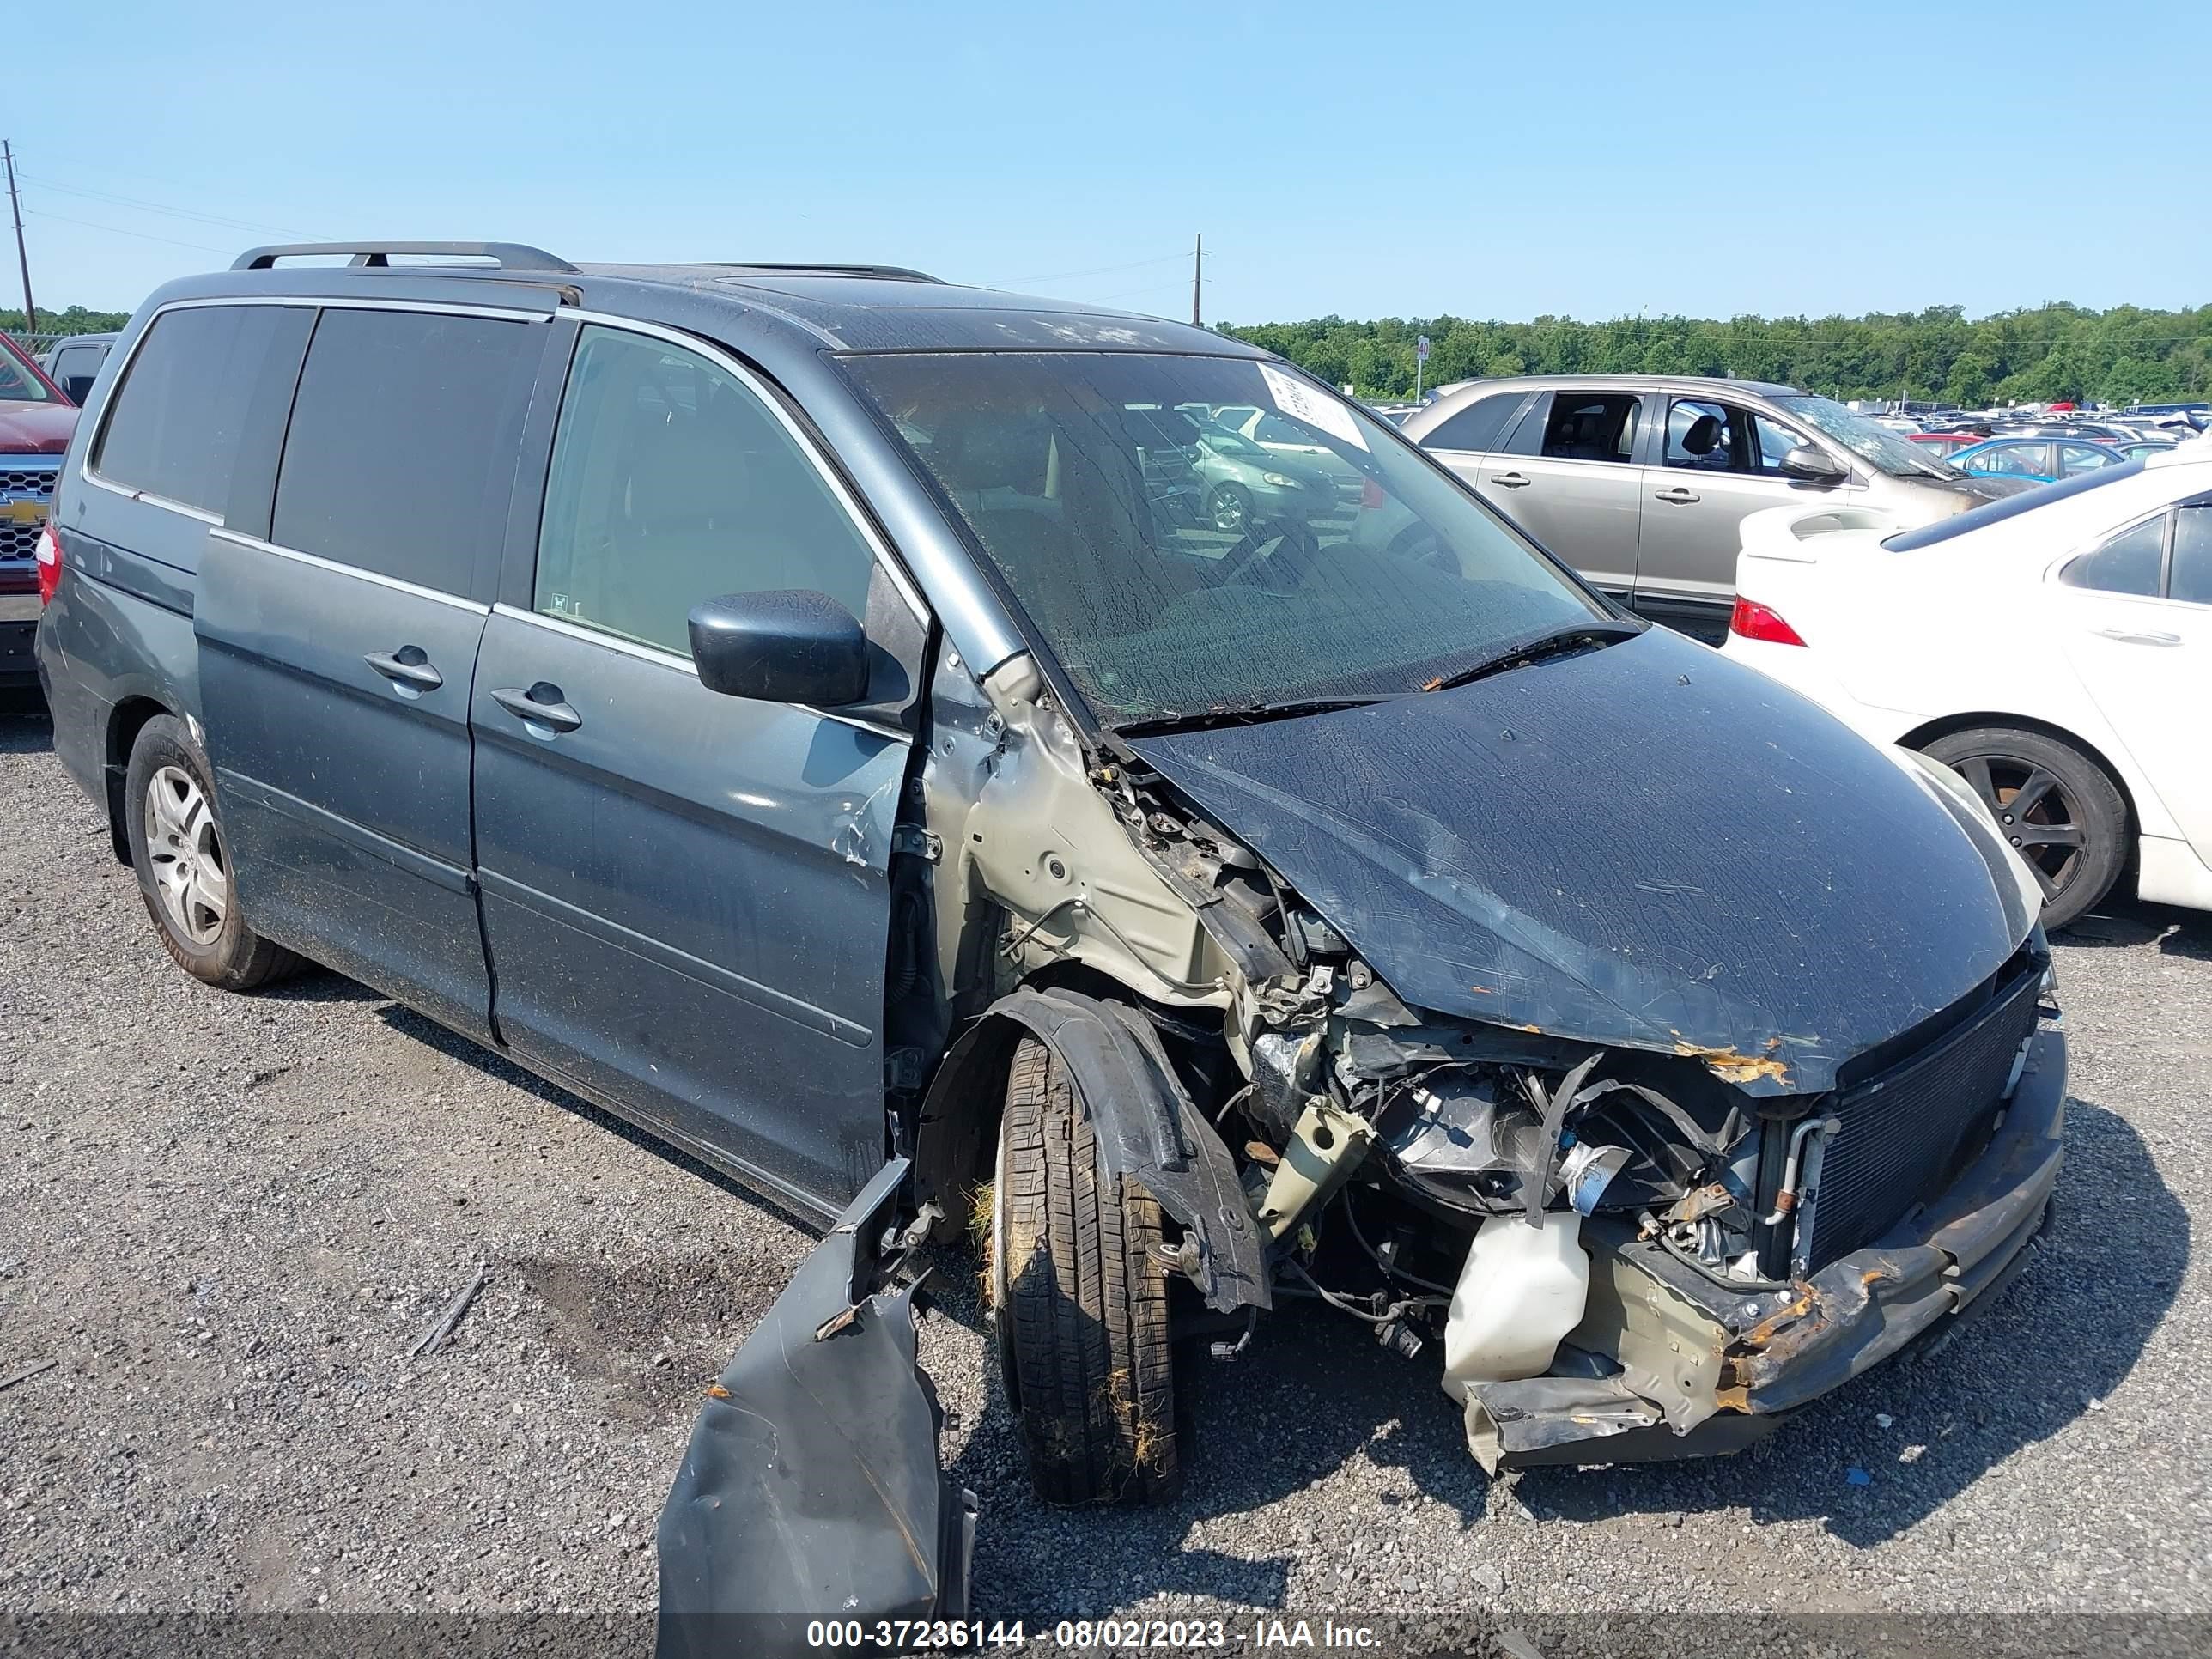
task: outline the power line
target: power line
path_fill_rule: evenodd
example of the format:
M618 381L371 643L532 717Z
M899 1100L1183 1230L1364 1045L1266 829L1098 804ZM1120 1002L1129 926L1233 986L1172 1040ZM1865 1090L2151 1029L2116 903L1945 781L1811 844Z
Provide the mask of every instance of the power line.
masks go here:
M225 255L234 253L236 250L182 240L86 221L41 210L26 208L21 210L28 215L104 232L200 251Z
M1164 256L1103 267L1007 279L1009 285L1030 283L1052 282L1104 274L1111 274L1174 261L1180 262L1187 257L1185 252L1180 251Z
M149 200L67 185L32 174L23 174L23 183L37 185L43 189L232 229L313 238L317 233L177 208Z

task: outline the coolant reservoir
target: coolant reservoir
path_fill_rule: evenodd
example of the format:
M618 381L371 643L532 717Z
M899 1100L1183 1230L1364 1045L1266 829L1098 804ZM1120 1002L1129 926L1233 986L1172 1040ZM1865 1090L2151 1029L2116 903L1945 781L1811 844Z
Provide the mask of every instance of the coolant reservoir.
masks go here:
M1532 1226L1522 1215L1489 1217L1480 1224L1468 1252L1450 1303L1444 1338L1443 1390L1463 1403L1469 1382L1515 1380L1541 1376L1551 1367L1559 1342L1582 1321L1589 1278L1589 1257L1578 1240L1581 1215L1571 1211L1543 1213L1540 1225Z

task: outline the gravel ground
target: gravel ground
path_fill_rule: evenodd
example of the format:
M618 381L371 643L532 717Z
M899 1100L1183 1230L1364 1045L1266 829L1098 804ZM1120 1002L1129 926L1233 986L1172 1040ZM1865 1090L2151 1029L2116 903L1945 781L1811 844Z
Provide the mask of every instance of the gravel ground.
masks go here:
M205 991L167 963L94 813L60 773L41 720L0 718L0 1377L45 1358L59 1364L0 1393L0 1608L27 1610L650 1610L656 1593L652 1529L702 1392L812 1242L788 1217L402 1008L328 974L250 999ZM964 1262L949 1260L922 1352L950 1413L945 1452L984 1502L975 1602L994 1617L1216 1614L1248 1627L1256 1610L1475 1609L1491 1619L1607 1611L2212 1611L2212 1389L2203 1364L2212 1334L2212 1166L2201 1123L2212 1074L2212 918L2126 907L2064 940L2059 972L2075 1049L2069 1156L2051 1242L1988 1315L1916 1362L1875 1370L1736 1459L1484 1481L1425 1358L1397 1360L1347 1321L1304 1309L1276 1316L1243 1358L1186 1378L1196 1431L1184 1498L1149 1513L1063 1514L1030 1499ZM482 1262L489 1283L451 1346L431 1358L403 1355Z

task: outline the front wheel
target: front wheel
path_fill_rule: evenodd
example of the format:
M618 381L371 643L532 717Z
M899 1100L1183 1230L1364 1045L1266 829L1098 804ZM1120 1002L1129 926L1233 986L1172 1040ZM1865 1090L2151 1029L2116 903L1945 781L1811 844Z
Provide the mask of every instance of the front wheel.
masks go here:
M1224 483L1215 487L1207 497L1206 513L1213 529L1223 533L1242 533L1250 523L1254 511L1253 497L1244 489L1233 483Z
M1033 1485L1045 1502L1066 1505L1165 1499L1180 1487L1165 1272L1152 1251L1162 1240L1161 1212L1151 1195L1103 1175L1091 1121L1060 1056L1035 1037L1024 1038L1010 1066L993 1199L988 1276L1002 1365L1012 1403L1019 1415Z
M2036 876L2045 895L2042 921L2047 929L2063 927L2104 901L2126 864L2129 819L2126 805L2114 781L2097 762L2063 740L2039 732L1997 727L1970 729L1948 735L1925 745L1925 753L1954 769L1968 782L1997 820L1998 828Z
M181 969L206 983L227 990L250 990L296 969L301 958L252 931L240 913L211 781L211 769L184 723L171 715L159 715L148 721L137 736L125 773L125 810L130 853L146 908L165 949Z

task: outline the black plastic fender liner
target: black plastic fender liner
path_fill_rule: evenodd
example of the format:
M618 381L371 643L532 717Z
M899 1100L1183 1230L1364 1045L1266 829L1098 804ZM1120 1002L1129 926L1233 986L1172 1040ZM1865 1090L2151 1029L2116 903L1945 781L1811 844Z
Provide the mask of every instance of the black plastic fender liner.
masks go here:
M976 1498L945 1478L938 1458L943 1411L916 1361L915 1287L890 1286L881 1246L910 1166L895 1158L873 1178L797 1273L723 1372L700 1414L659 1522L659 1659L809 1654L809 1620L935 1620L966 1616Z
M994 1062L1024 1029L1060 1054L1093 1121L1099 1155L1108 1176L1127 1178L1149 1192L1196 1248L1188 1272L1210 1307L1224 1313L1272 1306L1260 1232L1250 1217L1230 1150L1182 1087L1152 1026L1139 1012L1073 991L1023 988L998 1000L951 1049L932 1084L921 1113L925 1122L981 1119L964 1094L1000 1069ZM942 1192L928 1191L950 1212L963 1211Z

